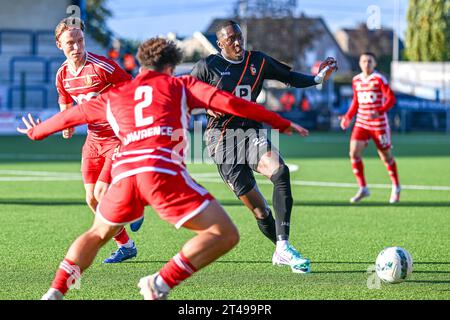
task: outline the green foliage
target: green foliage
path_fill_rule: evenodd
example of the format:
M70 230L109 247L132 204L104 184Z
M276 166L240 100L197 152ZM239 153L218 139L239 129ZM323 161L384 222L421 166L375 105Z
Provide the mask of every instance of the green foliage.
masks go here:
M107 25L107 19L111 17L112 13L106 6L107 0L87 0L86 8L87 14L86 25L88 34L94 38L97 42L101 44L105 47L109 46L113 33Z
M411 61L445 61L450 59L450 1L446 0L410 0L407 17L408 22L408 26L406 38L406 57Z

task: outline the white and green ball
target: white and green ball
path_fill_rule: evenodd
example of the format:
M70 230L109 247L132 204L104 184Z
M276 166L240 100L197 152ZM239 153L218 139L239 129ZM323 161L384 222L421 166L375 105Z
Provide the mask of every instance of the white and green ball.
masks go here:
M380 252L376 260L376 272L379 278L383 281L389 283L398 283L402 282L412 273L413 269L413 261L411 256L408 251L403 248L399 247L387 247Z

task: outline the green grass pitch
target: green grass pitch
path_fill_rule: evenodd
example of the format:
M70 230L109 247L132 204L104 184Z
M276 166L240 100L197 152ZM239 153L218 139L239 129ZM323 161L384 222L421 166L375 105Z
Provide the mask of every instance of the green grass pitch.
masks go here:
M271 260L274 247L259 231L252 215L234 196L219 178L215 166L206 164L189 164L189 170L225 207L240 231L241 240L237 247L215 263L204 269L171 292L170 299L281 299L286 300L311 299L450 299L450 135L418 134L394 135L393 140L403 190L401 204L388 205L390 180L371 143L364 157L367 181L374 186L371 197L357 205L350 205L348 200L357 190L344 184L355 184L348 157L348 134L312 134L309 138L282 137L281 150L287 163L297 165L299 170L292 172L294 203L291 228L291 242L312 261L312 274L292 274L288 267L272 267ZM56 136L42 142L32 142L23 137L0 137L0 244L0 299L39 299L51 283L55 271L72 241L92 224L93 217L85 204L79 160L83 137L77 136L68 141ZM80 290L71 290L66 299L141 299L136 285L140 277L153 273L175 254L192 233L185 230L176 231L174 227L159 219L152 209L147 208L144 225L138 233L130 233L138 248L138 257L128 262L114 265L104 265L100 262L116 247L110 242L99 253L92 267L84 273ZM414 260L414 272L406 282L394 285L374 283L373 266L378 253L386 246L402 246L410 252ZM272 186L266 178L258 177L260 188L271 205ZM442 190L433 190L430 186L443 186ZM327 186L330 182L338 185Z

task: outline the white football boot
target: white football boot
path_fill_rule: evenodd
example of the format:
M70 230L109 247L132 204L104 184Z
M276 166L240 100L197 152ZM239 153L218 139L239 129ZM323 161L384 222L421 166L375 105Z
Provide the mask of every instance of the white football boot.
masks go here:
M288 244L283 248L277 247L273 255L272 261L273 265L284 266L282 265L287 265L291 267L292 272L297 273L310 273L311 271L310 264L310 260L306 258L302 257L302 256L292 245Z
M63 300L64 296L59 290L52 288L51 288L42 296L41 300Z
M156 279L159 275L159 273L155 273L155 274L145 277L141 278L137 286L141 289L139 294L143 295L145 301L146 300L167 300L168 293L167 292L163 292L158 289L156 283Z
M390 198L389 203L391 204L398 203L400 201L400 197L401 187L399 186L393 186L392 189Z
M355 196L350 199L351 204L352 203L356 203L362 200L362 199L370 196L370 192L368 188L366 187L360 187Z

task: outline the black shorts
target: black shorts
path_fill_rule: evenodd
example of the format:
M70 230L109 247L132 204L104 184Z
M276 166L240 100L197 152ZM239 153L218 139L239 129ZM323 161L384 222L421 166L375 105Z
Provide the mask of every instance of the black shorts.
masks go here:
M244 129L228 129L224 132L217 129L211 129L207 131L205 135L207 147L209 155L217 165L219 173L224 181L238 197L247 193L256 186L256 181L253 172L257 170L258 163L263 155L269 151L276 150L267 137L267 133L265 129L259 129L248 128Z

